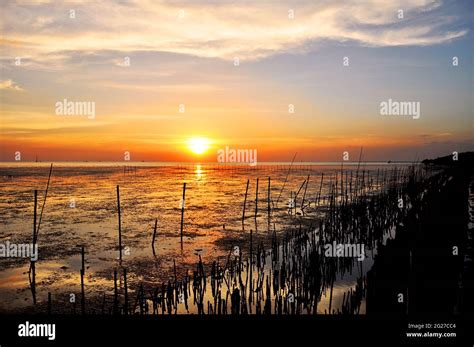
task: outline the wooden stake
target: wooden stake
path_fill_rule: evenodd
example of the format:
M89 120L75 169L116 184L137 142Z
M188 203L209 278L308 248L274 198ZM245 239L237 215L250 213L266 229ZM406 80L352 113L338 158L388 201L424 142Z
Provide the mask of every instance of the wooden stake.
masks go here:
M186 183L184 183L183 186L183 190L181 211L181 221L180 234L181 242L183 242L183 231L184 215L185 201Z
M157 228L157 219L155 219L155 224L154 229L152 243L152 247L153 253L155 256L155 249L154 247L156 234Z
M84 271L85 273L85 250L83 245L81 248L81 262L82 268Z
M34 242L32 243L36 243L37 241L38 235L39 233L42 220L43 213L46 201L49 189L50 182L53 166L53 164L51 164L49 173L47 185L44 198L43 203L41 210L37 228L35 233Z
M249 184L249 180L248 178L246 189L244 201L243 210L242 219L242 223L244 222L245 216L246 204L248 192Z
M257 218L258 208L258 192L259 180L257 177L256 186L256 190L255 207L255 218Z
M270 204L271 196L270 198L271 190L271 179L272 178L268 177L268 192L267 196L268 208L267 206L268 210L268 215L270 215L271 209Z
M117 197L118 215L118 219L119 237L119 258L121 262L122 260L122 244L121 225L121 217L120 198L119 186L118 184L116 188L117 192Z
M29 277L33 300L33 304L36 305L36 276L35 265L35 261L31 260L30 261L30 266ZM33 236L33 244L37 243L36 242L36 233L37 211L37 190L35 190L34 193L34 215Z
M278 206L278 203L280 199L282 193L284 189L288 179L288 177L292 167L297 154L297 152L296 152L289 167L285 180L276 202L276 206Z
M344 193L344 177L343 160L341 163L341 205L342 205Z
M310 176L309 174L307 177L307 178L305 187L303 196L301 205L301 209L305 208L304 207L305 198L309 182Z
M322 187L324 175L324 173L321 174L321 179L319 191L318 196L318 206L319 206L321 194Z
M37 196L38 191L36 189L34 192L34 217L33 234L33 244L37 243L36 242L36 232L37 214Z

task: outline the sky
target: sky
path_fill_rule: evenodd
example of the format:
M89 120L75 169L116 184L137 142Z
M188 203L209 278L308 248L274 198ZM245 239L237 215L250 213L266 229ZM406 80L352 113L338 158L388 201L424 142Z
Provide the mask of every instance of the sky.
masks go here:
M5 0L0 15L0 161L13 161L18 151L22 160L61 161L123 161L127 151L132 161L217 161L217 150L225 148L258 150L258 161L290 161L297 152L297 161L340 161L345 150L356 162L362 146L365 160L416 160L474 149L473 24L474 2L441 0L359 1L281 1L109 1L13 1ZM419 119L407 115L381 115L380 104L389 100L420 103ZM64 101L94 104L95 116L61 114L56 106ZM188 144L192 138L205 138L209 148L201 154L193 153Z

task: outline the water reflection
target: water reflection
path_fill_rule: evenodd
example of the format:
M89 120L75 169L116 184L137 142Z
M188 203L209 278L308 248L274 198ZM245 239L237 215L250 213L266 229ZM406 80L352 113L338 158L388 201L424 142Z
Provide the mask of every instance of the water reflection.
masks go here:
M251 229L255 246L272 242L269 230L279 234L308 219L321 216L331 201L331 191L339 192L333 187L341 167L294 167L288 177L288 166L271 166L254 168L197 164L183 167L171 166L141 167L132 175L124 175L122 166L58 166L54 172L54 179L48 199L44 225L50 231L42 235L41 261L36 264L36 293L39 304L45 303L48 291L55 297L66 297L63 293L80 292L78 244L88 245L87 263L92 267L86 272L86 292L92 298L94 294L113 293L113 273L117 265L117 213L114 194L117 184L123 191L121 205L123 209L124 241L132 251L122 264L128 269L130 290L141 283L141 278L155 286L174 278L174 262L178 274L193 270L200 255L205 265L220 259L226 264L230 248L236 245L247 250ZM0 166L0 214L6 222L1 225L1 237L20 243L30 242L34 207L33 190L44 185L48 174L47 168L41 170L36 167L4 167ZM31 295L27 264L14 259L0 259L0 312L31 305ZM288 214L288 208L283 202L296 195L309 173L312 177L308 187L301 189L296 206L300 206L305 192L305 215ZM180 211L176 208L181 197L183 182L188 182L189 191L186 191L186 210L184 216L184 243L179 242ZM372 190L381 188L382 177L390 177L376 167L362 173ZM350 177L356 177L356 168L344 166L347 182L344 186L350 195L356 185ZM247 180L250 181L245 226L241 219ZM273 207L270 220L267 210L267 195L271 196L271 205L281 195L279 208ZM265 184L261 184L258 194L256 180L271 177L270 195ZM154 256L151 245L154 223L158 218ZM334 284L332 307L337 307L336 289L338 285L337 280ZM75 209L69 206L70 196L77 197ZM258 196L258 211L255 217L256 198ZM14 177L12 181L5 181L8 174ZM55 262L54 267L49 268L49 262ZM357 278L351 278L351 287ZM318 309L326 307L319 302ZM371 265L364 263L364 269ZM360 184L361 189L369 189Z
M194 172L196 177L196 180L201 180L203 177L204 176L201 164L196 164Z

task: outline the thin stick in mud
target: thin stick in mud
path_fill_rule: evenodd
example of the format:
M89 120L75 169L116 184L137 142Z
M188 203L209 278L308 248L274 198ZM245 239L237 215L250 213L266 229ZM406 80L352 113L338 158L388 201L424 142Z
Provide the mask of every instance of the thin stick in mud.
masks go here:
M120 263L122 260L122 239L121 220L121 216L120 199L120 195L119 186L118 184L116 188L117 194L117 202L118 216L118 220L119 238L119 255Z
M280 199L282 193L284 189L288 179L288 177L292 167L297 154L297 152L296 152L289 167L285 180L276 202L276 206L278 206L278 203Z
M259 178L257 178L256 185L256 190L255 207L255 219L257 218L258 210L258 190L259 182Z
M30 259L29 278L33 301L33 304L36 305L36 276L35 265L35 261L31 260ZM37 210L37 190L35 190L34 193L34 213L33 234L33 244L35 243L36 233Z
M271 209L270 205L271 195L270 197L271 193L271 179L272 178L268 177L268 188L267 199L267 203L268 215L270 216Z
M183 233L184 217L185 201L186 183L184 183L183 186L183 191L181 205L181 221L180 230L180 234L181 244L183 241Z
M153 235L152 242L152 247L153 255L157 255L155 253L155 247L154 247L156 235L157 229L157 219L155 219L155 223Z
M243 224L245 217L246 204L247 198L249 185L249 181L250 181L248 178L247 182L245 195L243 207L242 222Z

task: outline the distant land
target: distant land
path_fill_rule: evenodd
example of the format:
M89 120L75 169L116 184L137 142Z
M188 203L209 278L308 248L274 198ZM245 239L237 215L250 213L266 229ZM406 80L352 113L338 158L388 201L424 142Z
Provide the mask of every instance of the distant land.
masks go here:
M472 152L467 152L459 153L458 156L457 160L453 160L454 156L453 154L446 156L440 157L433 159L426 159L422 161L423 164L432 165L442 165L449 166L460 165L464 166L469 164L473 166L474 166L474 152L470 151Z

